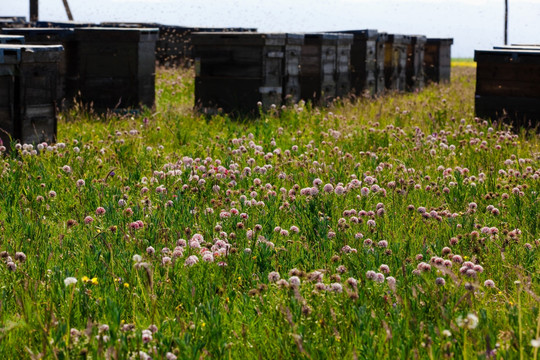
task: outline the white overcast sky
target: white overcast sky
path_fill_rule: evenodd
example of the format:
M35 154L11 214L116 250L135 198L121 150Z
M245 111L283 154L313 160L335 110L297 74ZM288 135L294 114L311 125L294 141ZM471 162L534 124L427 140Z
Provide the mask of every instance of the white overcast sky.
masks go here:
M253 27L265 32L297 32L342 30L371 28L393 33L414 34L424 34L430 37L454 37L454 45L452 49L454 57L473 57L474 49L487 48L503 43L504 0L296 0L68 0L75 20L95 22L108 21L135 21L156 22L174 25L214 27ZM509 43L540 43L540 0L509 0ZM67 20L61 0L39 0L40 20ZM0 0L0 16L16 15L28 16L29 0Z

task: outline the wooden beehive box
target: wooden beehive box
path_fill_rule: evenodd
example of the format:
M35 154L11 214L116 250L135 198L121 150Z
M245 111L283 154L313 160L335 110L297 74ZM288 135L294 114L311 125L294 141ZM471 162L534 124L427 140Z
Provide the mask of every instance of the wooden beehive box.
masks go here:
M351 89L351 47L353 43L353 34L336 34L336 72L335 76L336 82L336 96L341 98L349 96Z
M407 63L406 74L407 90L411 91L420 90L424 87L425 83L424 78L424 58L425 46L427 38L422 35L411 36L411 41L407 49Z
M300 99L301 94L300 75L300 64L301 60L302 46L304 43L304 34L286 34L286 38L284 54L284 60L283 71L284 69L283 88L284 102L289 103L297 103Z
M337 34L323 33L310 33L305 35L301 56L300 71L301 98L307 101L311 101L316 104L321 103L326 103L335 98L336 94L336 78L335 78L337 61L336 52L336 46Z
M531 47L523 50L519 49L481 50L475 51L475 61L477 62L476 81L475 110L478 117L496 120L502 119L511 122L517 127L530 125L535 126L540 118L540 48Z
M268 109L272 105L280 105L282 100L284 79L284 49L286 42L286 34L238 33L239 32L219 33L200 32L192 34L192 40L195 52L195 97L196 107L207 113L213 113L220 109L229 113L242 114L257 113L257 103L261 102L264 109Z
M99 111L107 110L137 108L141 106L153 107L155 99L155 46L158 35L158 29L110 28L90 28L76 28L75 32L77 44L76 69L80 99L84 104L91 105Z
M56 137L56 93L58 66L63 50L62 46L18 45L8 45L0 44L0 129L0 137L4 145L9 146L10 137L23 143L53 142Z
M351 89L354 94L359 95L366 93L372 95L376 95L377 82L376 78L377 70L377 44L378 34L377 30L359 30L343 31L343 33L353 34L353 41L350 52L350 69Z
M76 57L75 52L76 46L74 36L74 30L69 28L10 28L2 30L5 35L17 35L24 36L25 42L29 44L50 45L62 45L64 49L61 55L61 59L58 63L57 94L57 101L58 105L63 107L72 101L77 91L75 70L76 64Z
M411 37L406 35L389 34L385 46L385 85L388 90L403 91L406 89L406 77L407 55L407 51L408 47L411 42Z
M386 89L385 80L385 67L386 47L386 43L388 38L388 34L380 31L377 35L376 50L376 93L379 94L383 93Z
M25 43L25 39L24 36L20 35L4 35L0 34L0 44L23 44Z
M451 68L451 46L453 43L453 38L427 38L424 55L424 70L426 82L432 82L436 83L445 82L450 82Z

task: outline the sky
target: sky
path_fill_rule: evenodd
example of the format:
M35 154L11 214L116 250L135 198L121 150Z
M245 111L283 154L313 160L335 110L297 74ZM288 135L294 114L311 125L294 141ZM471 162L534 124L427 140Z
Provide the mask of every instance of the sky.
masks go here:
M261 32L302 32L371 29L399 34L422 34L430 37L455 38L451 56L473 58L475 49L488 49L504 43L504 0L301 0L68 0L75 21L88 22L116 21L125 22L155 22L173 25L212 27L243 27L256 28ZM509 0L509 43L531 43L540 44L540 0ZM40 20L68 20L61 0L39 0L39 10ZM28 16L29 0L0 0L0 16Z

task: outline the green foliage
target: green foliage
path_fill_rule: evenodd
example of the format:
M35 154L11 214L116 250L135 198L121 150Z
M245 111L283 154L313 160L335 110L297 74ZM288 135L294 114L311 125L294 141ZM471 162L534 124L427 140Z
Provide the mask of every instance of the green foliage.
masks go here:
M451 85L432 85L415 94L391 94L372 99L360 98L317 109L302 103L266 113L254 120L231 119L224 114L206 118L193 111L193 70L159 70L157 76L157 106L137 114L96 115L79 107L61 114L57 144L38 149L25 146L0 156L0 181L0 358L27 358L166 358L290 358L486 358L496 349L497 358L535 358L537 351L530 341L539 337L540 264L539 255L539 142L535 133L513 133L503 124L473 118L474 68L456 67ZM382 283L367 277L369 270L380 274ZM270 281L272 271L288 281ZM78 281L66 286L69 276Z

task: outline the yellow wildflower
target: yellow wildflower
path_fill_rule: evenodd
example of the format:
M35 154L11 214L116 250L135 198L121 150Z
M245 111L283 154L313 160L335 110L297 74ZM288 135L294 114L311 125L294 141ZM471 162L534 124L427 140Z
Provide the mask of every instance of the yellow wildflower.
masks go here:
M84 276L83 275L82 280L84 283L88 283L90 280L88 276Z
M97 277L95 277L91 279L91 283L94 285L98 285L98 281Z
M129 283L125 283L122 285L126 288L129 288L130 287Z

